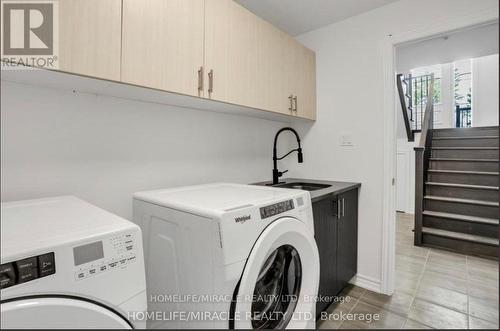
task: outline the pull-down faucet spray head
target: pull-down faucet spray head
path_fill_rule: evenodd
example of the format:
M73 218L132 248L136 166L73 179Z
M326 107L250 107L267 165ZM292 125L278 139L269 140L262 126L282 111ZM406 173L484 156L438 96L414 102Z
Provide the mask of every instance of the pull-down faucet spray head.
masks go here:
M292 127L286 127L279 130L276 134L274 139L273 152L273 184L279 184L279 178L287 171L281 172L277 169L277 161L284 158L293 152L297 151L298 157L298 163L303 163L303 156L302 149L300 143L300 139L298 134ZM276 149L278 137L282 131L291 131L295 136L298 144L298 148L290 151L281 157L277 157L277 147Z

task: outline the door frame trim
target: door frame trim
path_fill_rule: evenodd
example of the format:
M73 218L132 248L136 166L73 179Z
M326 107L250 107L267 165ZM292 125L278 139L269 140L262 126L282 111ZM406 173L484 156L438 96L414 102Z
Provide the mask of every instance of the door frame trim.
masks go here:
M383 180L383 206L382 235L381 274L380 293L391 295L394 291L395 269L395 244L396 196L395 189L396 163L397 111L399 111L397 107L395 80L396 69L395 60L395 47L401 44L434 37L441 34L472 27L498 22L498 12L491 10L483 10L474 14L457 16L451 19L427 26L423 28L395 35L389 34L381 41L380 46L383 63L382 67L384 78L383 86L384 92L383 104L384 110L384 140L383 157L384 161Z

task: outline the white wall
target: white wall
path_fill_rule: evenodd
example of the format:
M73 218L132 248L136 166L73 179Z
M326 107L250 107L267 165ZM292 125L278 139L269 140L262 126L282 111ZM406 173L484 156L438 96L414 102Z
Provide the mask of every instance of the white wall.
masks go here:
M406 139L397 139L397 155L400 162L397 163L396 175L397 187L396 191L397 197L397 204L396 209L405 213L414 214L415 200L415 154L414 147L417 146L420 140L420 133L416 133L414 142L410 142ZM398 205L398 201L402 203ZM402 185L399 183L405 183Z
M1 81L1 197L3 201L72 194L130 220L132 195L135 191L218 181L225 181L246 183L272 179L272 145L275 132L286 124L260 119L179 108L96 95L74 93ZM287 138L285 134L280 138L286 144L287 140L294 143L292 134ZM305 148L304 153L307 161L309 151ZM286 164L281 164L281 169L286 169ZM286 152L286 146L280 150Z
M398 73L403 73L415 68L425 66L437 64L450 63L459 60L484 56L498 53L499 49L498 38L499 40L499 22L469 29L465 29L433 38L406 44L396 47L396 65Z
M381 278L383 190L383 123L384 119L383 98L383 88L384 76L381 42L390 34L395 35L426 28L451 17L462 17L463 22L467 25L469 15L480 12L485 13L498 12L498 0L402 0L366 13L362 14L300 36L299 39L317 52L317 99L318 111L316 124L310 125L297 125L303 137L305 150L308 151L308 162L293 167L291 172L293 176L361 182L359 217L358 256L358 279L372 288L377 290ZM352 133L354 144L351 148L338 146L339 137L343 133Z
M499 70L499 58L498 53L494 55L478 58L472 60L472 121L474 127L498 125L499 123Z
M455 127L454 116L454 68L453 63L446 63L441 66L442 71L441 80L441 102L439 105L435 105L434 110L435 110L434 119L434 128L450 128Z

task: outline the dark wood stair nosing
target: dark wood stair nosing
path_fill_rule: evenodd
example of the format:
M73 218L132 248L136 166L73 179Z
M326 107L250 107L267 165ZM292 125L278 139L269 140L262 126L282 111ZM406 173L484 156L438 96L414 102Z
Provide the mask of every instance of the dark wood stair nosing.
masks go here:
M457 170L437 169L428 169L428 172L435 173L442 173L455 174L472 175L476 175L495 176L499 176L500 173L498 172L477 171L467 170Z
M432 140L456 140L467 139L465 140L472 139L497 139L500 137L498 136L453 136L445 137L435 136L437 137L432 137Z
M479 200L468 199L458 198L446 197L430 195L424 195L424 200L444 201L445 202L460 203L476 205L479 205L493 207L499 207L499 203L498 202Z
M489 162L494 163L494 162L498 163L499 161L499 159L485 159L469 158L465 159L451 158L441 158L443 157L433 158L432 157L428 159L431 161L435 161L454 162Z
M479 127L475 127L459 128L445 128L433 129L433 131L458 131L463 130L472 131L476 130L479 131L485 129L499 129L499 126L483 126Z
M468 146L460 147L454 147L440 146L436 147L432 146L431 149L440 150L497 150L500 148L498 147L477 147L473 146L473 147Z
M491 218L475 216L458 214L428 210L425 210L421 213L425 216L450 219L462 222L468 222L480 224L499 225L499 220Z
M428 181L424 183L427 185L434 186L443 186L459 188L472 189L495 190L499 191L499 187L497 186L476 185L470 184L449 183L443 182L432 182Z
M494 246L499 246L499 239L490 238L482 236L468 234L439 229L432 228L426 227L422 227L422 233L424 234L437 236L444 237L452 239L466 241L475 243L480 244Z

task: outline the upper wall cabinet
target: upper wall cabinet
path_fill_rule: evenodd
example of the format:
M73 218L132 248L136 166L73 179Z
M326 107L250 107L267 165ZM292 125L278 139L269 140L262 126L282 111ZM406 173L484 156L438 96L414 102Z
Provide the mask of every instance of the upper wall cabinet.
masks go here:
M316 116L316 62L315 53L293 39L288 44L288 51L285 60L288 63L287 68L289 68L288 75L289 78L287 82L289 88L292 92L292 112L294 116L315 120Z
M296 117L315 120L316 114L315 67L315 54L290 36L231 0L59 0L60 22L60 69L67 72L107 79L169 92L204 98Z
M316 120L316 57L314 52L307 48L301 45L299 45L302 50L301 62L301 66L298 68L299 74L298 82L299 86L297 93L297 102L295 106L297 116L313 120Z
M122 70L122 81L128 83L179 93L195 96L203 96L203 71L198 72L203 65L204 39L204 0L123 0Z
M59 70L88 76L120 81L121 24L121 12L122 4L121 0L65 0L59 2L59 31L60 35L59 46Z
M282 32L231 0L206 0L205 23L205 67L208 74L208 88L206 96L212 99L282 113L289 113L289 107L288 96L285 85L287 78L285 64L283 60L286 55L286 35Z
M205 21L205 67L208 74L208 89L205 95L211 99L228 102L309 119L315 119L316 108L315 81L315 53L303 46L296 40L231 0L206 0Z

